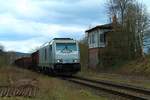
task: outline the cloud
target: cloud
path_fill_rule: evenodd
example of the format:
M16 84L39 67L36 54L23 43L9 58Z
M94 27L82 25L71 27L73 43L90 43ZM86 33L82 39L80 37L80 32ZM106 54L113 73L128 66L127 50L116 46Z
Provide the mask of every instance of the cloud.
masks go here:
M3 13L9 13L11 14L18 19L28 20L47 23L60 24L66 25L71 24L81 24L83 25L88 24L92 22L101 21L99 22L104 21L105 11L102 10L104 9L103 6L104 4L102 0L78 0L74 1L64 0L5 0L7 1L4 0L0 1L0 5L2 9L0 9L0 12ZM101 14L102 13L104 14Z
M65 26L57 24L40 23L39 22L24 20L17 19L10 15L6 14L2 15L0 15L0 35L4 33L5 32L11 32L16 35L22 34L26 35L39 36L47 36L51 34L51 35L54 34L61 32L84 32L84 27L82 26Z
M148 9L149 14L150 12L150 1L148 0L142 0L142 1L146 6Z
M34 49L35 51L35 48L39 47L46 42L48 42L52 40L52 38L64 37L68 37L72 38L72 37L77 40L77 39L81 39L79 38L84 36L84 34L69 33L68 31L68 34L65 30L67 29L64 28L64 31L67 33L56 33L54 37L54 33L53 36L48 35L37 37L33 37L29 39L12 40L0 40L0 44L4 46L7 51L15 51L27 53L31 53Z
M10 50L22 52L29 52L33 49L37 47L38 47L44 43L49 41L53 38L58 37L68 37L76 39L79 39L79 37L83 37L85 28L84 26L68 26L56 24L40 23L35 21L19 19L16 18L12 15L8 13L5 13L0 15L0 43L5 46L5 47L7 51Z
M104 3L103 4L101 0L77 0L73 2L68 2L68 0L62 0L60 1L57 0L53 1L49 1L41 2L41 1L36 4L42 9L47 12L47 16L49 16L49 19L44 19L48 22L50 22L62 24L70 24L85 25L90 23L90 24L98 21L101 22L107 22L103 20L105 15L105 11L103 11Z
M8 50L12 50L17 51L28 52L33 48L42 44L50 40L55 37L68 37L76 39L81 39L84 35L84 31L90 26L94 26L98 24L103 24L108 22L107 17L107 13L105 9L105 0L0 0L0 8L1 6L0 13L0 43L4 45L7 51ZM150 2L147 0L142 1L148 5L150 5Z
M43 45L38 41L34 40L30 39L32 40L26 40L22 41L24 40L18 41L0 41L1 45L4 45L5 49L7 49L7 51L15 51L27 53L31 53L36 47L40 47L40 45Z

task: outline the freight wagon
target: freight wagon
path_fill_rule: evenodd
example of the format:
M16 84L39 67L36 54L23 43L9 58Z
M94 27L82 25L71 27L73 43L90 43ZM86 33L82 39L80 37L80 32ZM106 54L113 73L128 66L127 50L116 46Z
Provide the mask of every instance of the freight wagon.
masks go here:
M37 49L37 51L32 53L31 56L32 61L32 65L31 69L36 70L38 70L39 58L39 51Z
M32 61L31 57L23 57L21 58L20 58L16 60L15 60L14 64L15 62L15 66L16 65L23 68L30 69L32 66Z

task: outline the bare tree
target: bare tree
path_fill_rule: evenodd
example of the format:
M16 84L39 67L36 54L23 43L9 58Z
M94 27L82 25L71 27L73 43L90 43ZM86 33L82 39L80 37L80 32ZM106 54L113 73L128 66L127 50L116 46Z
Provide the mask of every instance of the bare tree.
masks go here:
M111 17L115 15L118 17L118 21L123 25L124 21L124 17L129 4L134 0L108 0L107 3L108 15Z
M111 16L116 15L117 17L118 23L121 27L121 33L126 33L127 38L128 36L128 41L124 41L129 43L129 50L132 56L135 56L137 54L141 54L142 52L143 46L143 42L145 34L149 32L147 32L149 29L149 17L147 12L146 11L146 7L142 4L135 0L108 0L107 6L108 12L109 15Z
M131 4L128 6L127 11L125 17L125 29L129 31L126 32L130 32L132 35L129 36L132 37L132 41L131 39L133 46L134 47L132 47L136 54L137 51L137 53L142 52L143 47L143 43L145 39L143 38L147 35L145 34L148 34L150 22L149 24L149 16L147 12L145 11L147 11L143 4L141 4L137 2L138 3Z

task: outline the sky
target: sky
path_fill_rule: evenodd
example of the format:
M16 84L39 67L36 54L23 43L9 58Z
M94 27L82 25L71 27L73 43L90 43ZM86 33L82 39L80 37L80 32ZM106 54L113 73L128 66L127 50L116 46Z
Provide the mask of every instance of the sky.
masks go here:
M0 45L4 46L6 51L16 51L20 52L29 53L33 51L34 49L38 47L54 38L65 37L74 38L72 39L78 40L82 39L84 36L85 30L86 30L90 27L95 27L93 26L104 24L109 22L106 9L105 0L0 0ZM142 0L147 6L147 8L150 4L150 0ZM150 13L150 6L148 9Z

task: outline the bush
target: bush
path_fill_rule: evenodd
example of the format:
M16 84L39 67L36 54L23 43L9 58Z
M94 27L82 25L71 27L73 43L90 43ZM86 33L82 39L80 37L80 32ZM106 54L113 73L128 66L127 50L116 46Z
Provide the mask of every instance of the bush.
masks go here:
M6 53L2 52L0 54L0 67L8 65L9 64L8 60L9 62L8 58L9 58Z
M80 43L80 57L81 67L84 68L88 66L88 46L86 44Z

